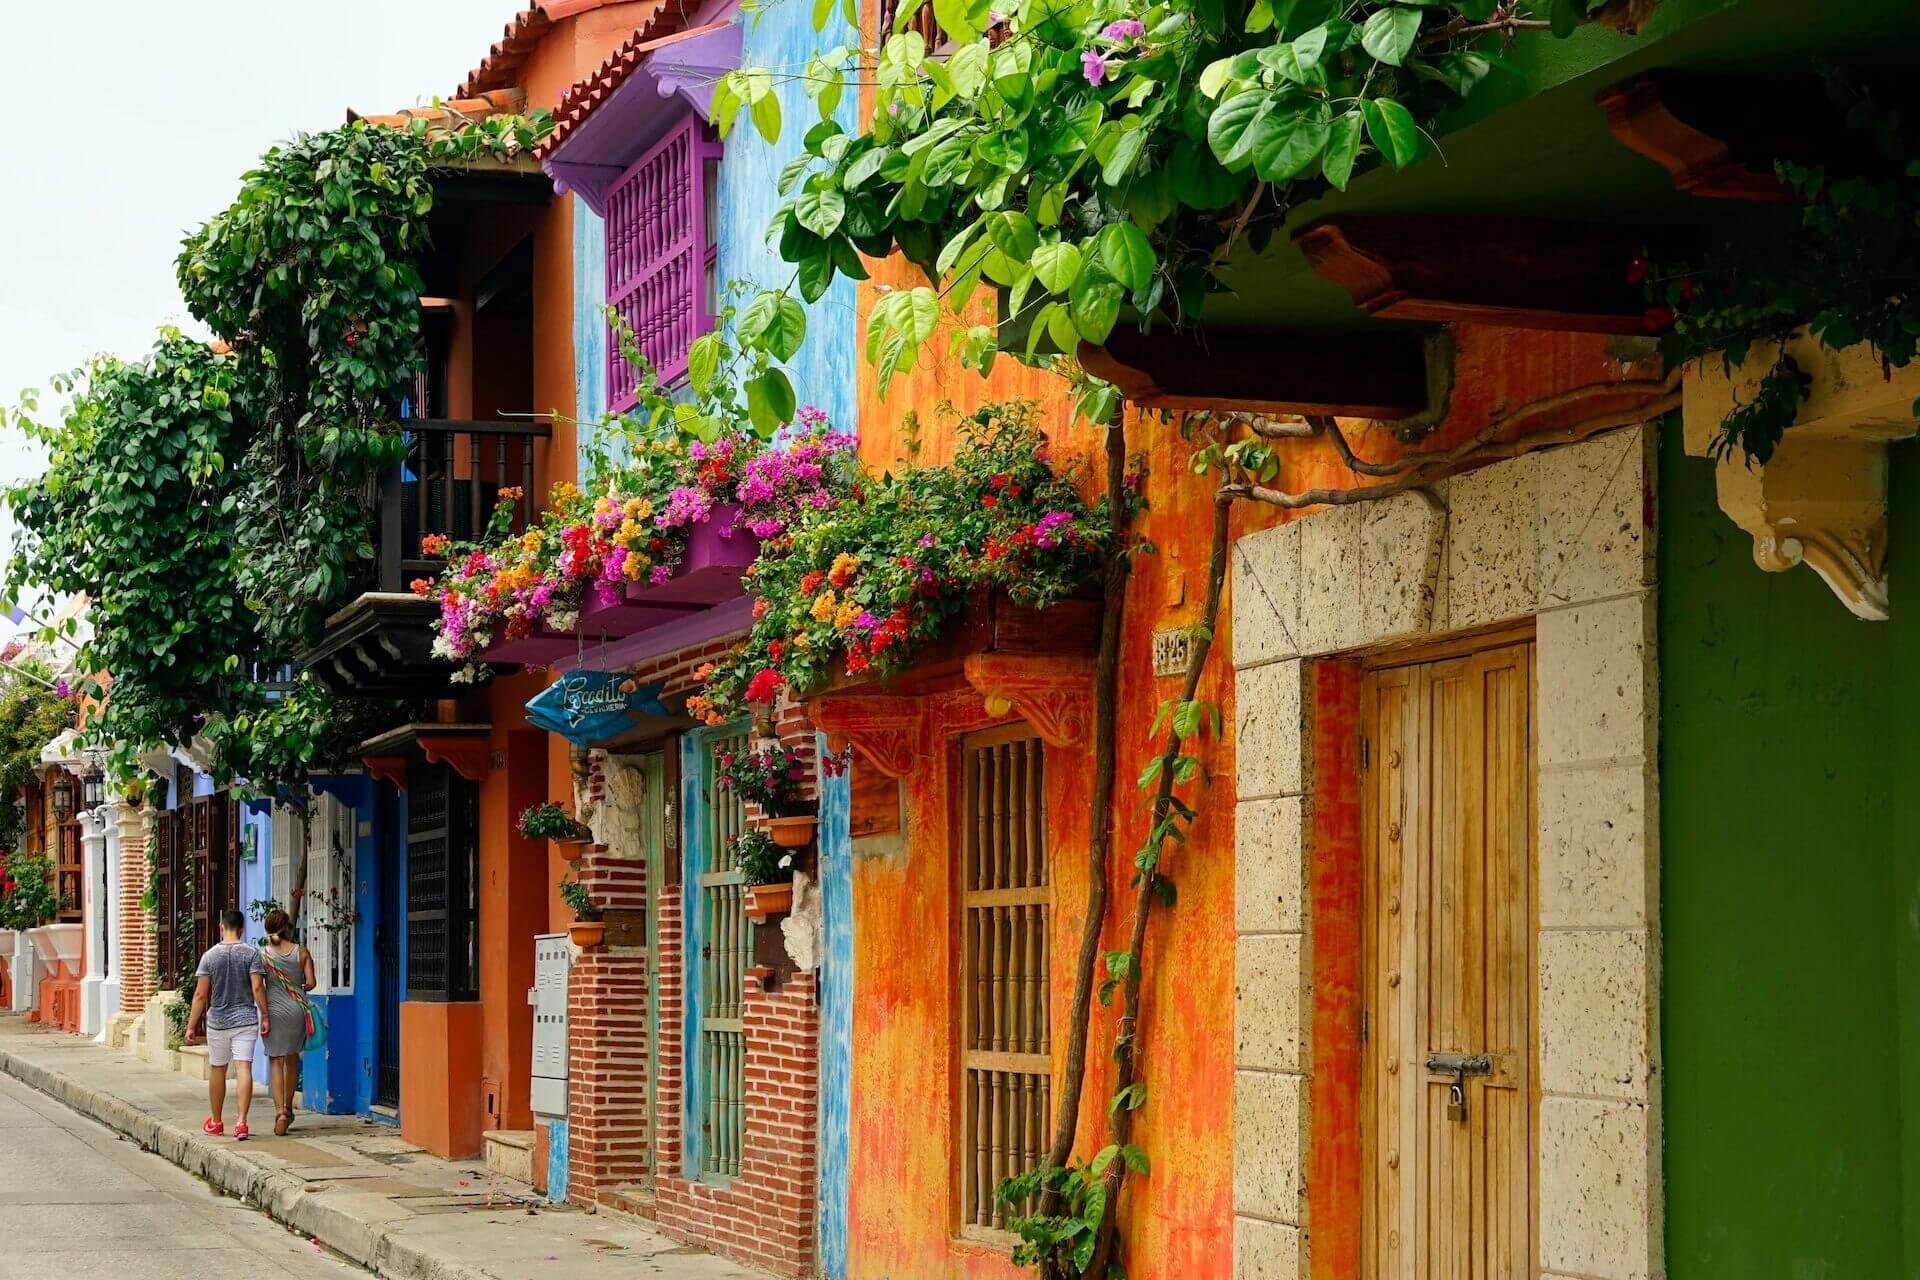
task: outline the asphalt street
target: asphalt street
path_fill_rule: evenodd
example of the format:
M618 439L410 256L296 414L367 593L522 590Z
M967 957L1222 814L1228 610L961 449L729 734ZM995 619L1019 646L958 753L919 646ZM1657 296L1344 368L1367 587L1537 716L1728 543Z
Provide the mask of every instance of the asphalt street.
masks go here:
M332 1255L232 1199L217 1195L203 1182L15 1080L0 1075L0 1280L210 1280L216 1276L250 1280L364 1280L369 1273Z

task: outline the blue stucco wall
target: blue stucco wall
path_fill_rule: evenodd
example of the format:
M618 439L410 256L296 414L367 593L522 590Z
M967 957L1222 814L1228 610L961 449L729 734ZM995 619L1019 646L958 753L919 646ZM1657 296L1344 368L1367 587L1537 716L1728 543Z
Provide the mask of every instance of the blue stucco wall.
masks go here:
M722 285L739 279L755 287L782 287L792 280L793 268L781 261L765 233L784 198L778 191L780 168L804 151L801 139L819 118L817 106L796 79L777 85L784 124L779 142L770 146L757 134L743 112L727 142L720 169L718 199L721 225L717 269ZM855 429L856 325L854 282L838 275L824 297L809 306L807 340L788 368L800 405L811 403L825 411L836 426L849 431ZM858 45L852 32L838 29L813 30L810 5L792 3L765 5L743 23L743 65L799 68L816 52L839 44ZM845 129L855 127L858 92L850 87L843 95L836 118Z
M844 774L822 779L819 832L824 954L818 980L820 1007L820 1091L818 1185L818 1260L825 1280L842 1280L846 1270L848 1187L848 1123L850 1099L852 971L853 945L851 850L849 826L849 778ZM818 750L824 759L826 747L823 737Z
M597 420L606 409L606 322L600 308L605 304L605 243L604 222L582 199L573 200L574 218L573 296L574 300L573 331L575 359L575 412L581 427L575 435L580 453L578 475L586 476L588 451L594 447L594 434L587 426Z
M535 1116L535 1125L547 1125L549 1134L547 1172L548 1200L562 1202L567 1200L569 1176L569 1122L563 1118L547 1119Z

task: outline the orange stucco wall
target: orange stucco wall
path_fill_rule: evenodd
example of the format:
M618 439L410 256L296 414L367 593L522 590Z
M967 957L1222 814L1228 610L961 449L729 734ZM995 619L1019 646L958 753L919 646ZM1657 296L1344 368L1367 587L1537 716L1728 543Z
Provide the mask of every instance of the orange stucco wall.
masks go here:
M946 830L950 782L943 770L922 770L909 779L909 848L902 861L858 862L854 880L855 959L849 1183L848 1275L854 1277L1020 1276L1005 1253L954 1239L952 1112L947 1085L955 1060L950 985L955 894ZM1230 742L1206 746L1209 781L1189 789L1198 815L1187 847L1173 852L1165 867L1179 888L1176 907L1156 910L1149 930L1141 1030L1150 1103L1136 1114L1135 1140L1148 1152L1153 1175L1133 1182L1121 1201L1129 1272L1136 1280L1225 1278L1231 1270L1230 1133L1232 1084L1233 764ZM1147 454L1151 507L1137 526L1158 552L1137 559L1129 586L1121 660L1117 784L1105 948L1123 947L1133 905L1132 859L1147 826L1132 783L1153 748L1147 733L1160 700L1176 694L1179 682L1151 674L1151 633L1193 622L1202 604L1213 485L1190 473L1178 435L1154 419L1129 422L1129 447ZM964 411L992 399L1036 398L1059 457L1086 461L1089 492L1100 489L1104 433L1083 423L1071 425L1064 382L1003 359L990 379L938 360L896 379L882 402L869 367L862 365L859 429L864 460L884 466L905 456L900 417L910 407L921 417L923 463L949 459L955 441L933 410L944 399ZM1057 1047L1062 1040L1086 889L1091 759L1049 750L1049 812L1055 891L1052 984ZM1114 1012L1095 1007L1079 1135L1083 1158L1105 1144ZM1220 649L1199 694L1230 709L1231 670ZM914 284L912 267L879 263L875 282ZM1219 645L1230 644L1223 608ZM863 318L875 294L865 286Z
M472 1066L481 1060L482 1012L480 1003L407 1001L400 1005L400 1122L403 1137L430 1152L450 1160L475 1156L481 1151L482 1134L479 1078Z

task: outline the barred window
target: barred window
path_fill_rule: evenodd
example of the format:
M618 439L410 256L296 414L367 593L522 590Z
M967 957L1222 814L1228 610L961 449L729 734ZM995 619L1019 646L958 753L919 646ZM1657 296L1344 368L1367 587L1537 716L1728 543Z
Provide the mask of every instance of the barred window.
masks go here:
M1051 1056L1049 1017L1049 926L1051 891L1044 795L1044 754L1041 742L1022 724L971 735L963 743L960 882L962 910L960 948L961 1060L957 1164L963 1231L1005 1230L1007 1211L994 1194L1000 1182L1037 1166L1051 1143Z
M718 250L711 207L719 149L697 115L690 114L622 175L606 196L606 298L619 322L610 327L607 358L608 408L621 412L636 404L639 372L623 358L618 338L619 323L631 329L641 354L654 366L663 385L672 383L686 372L689 344L709 328L715 307L713 275Z
M736 793L717 786L719 757L748 749L745 733L710 740L702 756L701 786L707 811L707 839L699 881L701 943L700 1049L705 1103L701 1165L702 1174L727 1178L739 1173L743 1135L744 1040L742 1016L744 970L752 953L752 927L744 913L745 877L738 866L731 840L746 829L744 805Z

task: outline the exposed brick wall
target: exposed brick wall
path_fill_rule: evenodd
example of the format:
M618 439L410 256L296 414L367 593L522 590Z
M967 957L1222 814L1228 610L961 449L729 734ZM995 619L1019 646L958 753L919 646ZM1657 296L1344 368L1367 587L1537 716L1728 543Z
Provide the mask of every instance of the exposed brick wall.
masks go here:
M119 949L121 975L119 1013L142 1013L155 990L154 971L156 943L152 913L141 906L150 878L146 814L143 810L136 822L123 823L119 871L119 918L116 944Z
M654 1217L667 1234L787 1276L805 1276L813 1270L819 1013L812 974L797 974L771 993L749 978L743 1009L745 1098L741 1171L723 1187L683 1177L682 1144L685 954L682 890L677 874L665 874L654 902L658 1000L654 1131ZM572 970L569 994L570 1034L569 1197L580 1203L632 1207L636 1199L618 1191L642 1180L644 1165L639 1149L647 1128L646 962L639 949L608 948L584 954ZM598 845L584 857L574 873L607 908L633 909L645 906L646 866L640 859L613 857ZM691 690L698 665L726 651L729 640L633 671L641 681L663 680L668 694ZM797 707L787 706L778 719L782 738L811 757L814 735ZM583 785L586 800L596 807L608 802L604 754L594 752Z

